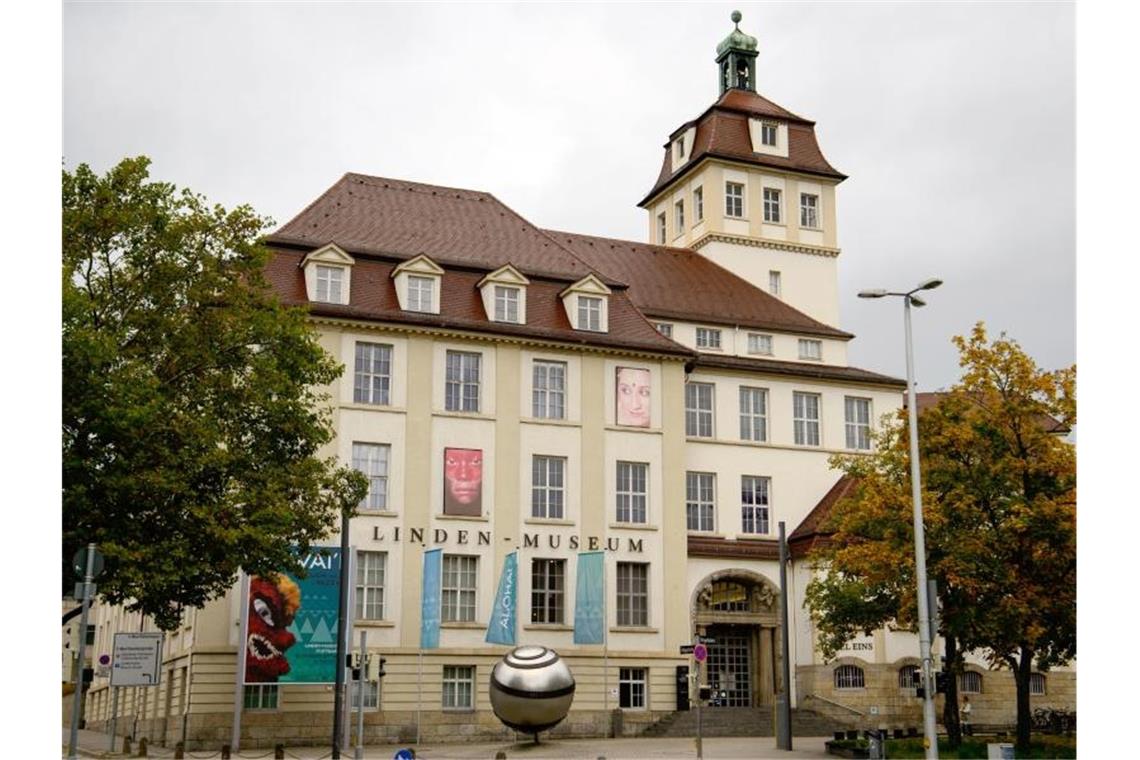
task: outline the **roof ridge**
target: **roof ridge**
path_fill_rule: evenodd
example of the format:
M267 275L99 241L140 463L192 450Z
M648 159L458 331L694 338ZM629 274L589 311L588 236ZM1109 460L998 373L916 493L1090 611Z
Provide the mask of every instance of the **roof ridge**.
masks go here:
M429 190L439 190L453 192L469 193L473 195L485 197L493 197L489 192L467 188L456 187L380 176L364 174L357 172L347 172L342 179L354 178L363 181L371 186L376 186L374 182L394 183L406 186L410 190L424 189Z

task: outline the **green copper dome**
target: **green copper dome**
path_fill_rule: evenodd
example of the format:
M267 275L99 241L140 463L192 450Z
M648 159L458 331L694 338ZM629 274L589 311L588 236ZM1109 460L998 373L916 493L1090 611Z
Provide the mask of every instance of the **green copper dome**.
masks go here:
M731 18L736 25L733 31L723 40L717 45L717 55L718 59L730 50L756 52L758 43L756 38L742 32L739 28L738 24L742 17L740 11L733 11Z

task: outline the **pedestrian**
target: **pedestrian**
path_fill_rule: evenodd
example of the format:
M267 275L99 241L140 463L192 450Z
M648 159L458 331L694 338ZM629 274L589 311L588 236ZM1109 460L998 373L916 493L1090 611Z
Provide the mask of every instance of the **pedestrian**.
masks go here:
M963 703L960 709L960 719L963 735L972 735L972 730L970 722L972 707L968 696L963 698Z

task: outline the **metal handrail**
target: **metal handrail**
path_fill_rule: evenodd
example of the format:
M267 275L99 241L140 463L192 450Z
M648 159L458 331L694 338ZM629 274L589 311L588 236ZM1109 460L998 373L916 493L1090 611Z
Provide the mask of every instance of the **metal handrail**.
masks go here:
M816 694L809 694L805 696L809 699L817 699L824 702L849 711L857 715L863 716L865 713L847 705L834 701Z

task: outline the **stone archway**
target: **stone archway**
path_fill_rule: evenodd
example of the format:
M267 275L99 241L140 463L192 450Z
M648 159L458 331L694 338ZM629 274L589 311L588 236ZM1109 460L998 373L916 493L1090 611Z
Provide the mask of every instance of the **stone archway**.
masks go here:
M690 618L693 635L714 639L709 646L709 658L705 665L701 680L726 695L718 703L734 706L758 706L771 704L780 690L780 658L777 645L781 621L778 586L764 575L746 569L725 569L710 574L695 586L690 601Z

